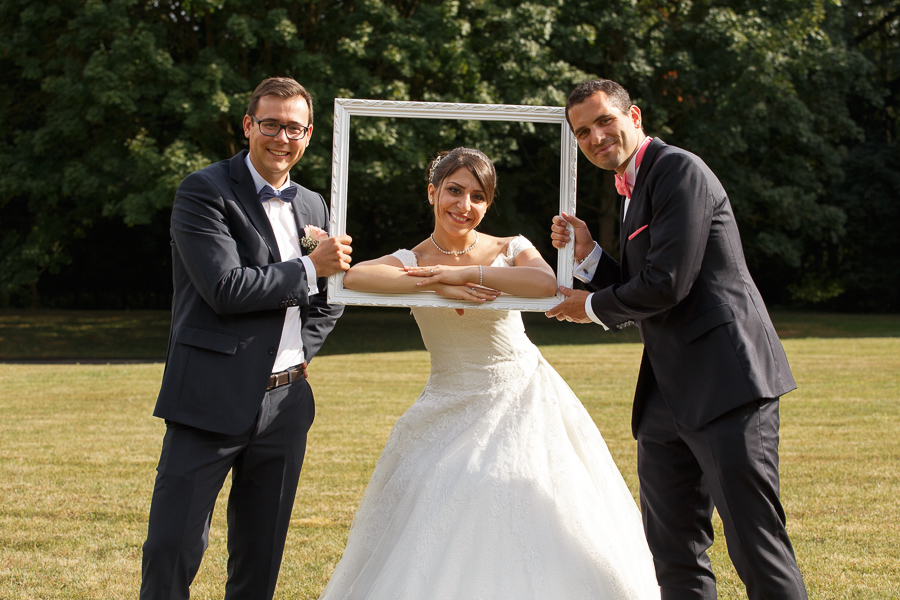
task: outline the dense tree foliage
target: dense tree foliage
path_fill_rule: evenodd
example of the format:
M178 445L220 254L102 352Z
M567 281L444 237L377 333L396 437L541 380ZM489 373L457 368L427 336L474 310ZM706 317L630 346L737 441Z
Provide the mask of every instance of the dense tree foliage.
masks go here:
M870 262L875 249L898 243L888 228L900 186L897 146L898 13L888 0L784 0L744 1L617 0L613 2L474 0L441 2L410 0L107 0L0 0L0 305L156 306L168 303L168 212L177 183L190 171L234 154L245 143L239 124L252 88L267 75L291 75L308 87L316 99L313 141L292 176L327 196L330 185L332 106L334 97L518 104L562 105L574 84L591 76L611 77L627 86L643 110L647 132L699 154L718 173L733 199L752 269L768 297L784 303L828 302L848 308L897 309L898 296L884 293L885 269L897 277L897 251ZM352 125L349 232L355 236L357 256L372 256L421 239L428 228L424 173L426 162L438 150L463 143L485 149L501 170L500 197L486 227L499 233L525 233L548 251L546 227L558 199L558 136L554 127L528 124L356 118ZM579 174L579 213L591 222L602 241L615 245L616 198L609 175L583 163ZM880 229L865 221L877 213ZM861 180L861 167L873 173Z
M834 194L847 215L846 234L829 257L830 266L836 265L841 294L830 303L843 309L884 310L900 311L900 238L896 231L900 218L900 5L892 0L850 0L844 13L844 36L849 46L864 55L868 61L862 66L866 78L851 92L849 104L852 117L865 134L851 149L842 165L848 181Z

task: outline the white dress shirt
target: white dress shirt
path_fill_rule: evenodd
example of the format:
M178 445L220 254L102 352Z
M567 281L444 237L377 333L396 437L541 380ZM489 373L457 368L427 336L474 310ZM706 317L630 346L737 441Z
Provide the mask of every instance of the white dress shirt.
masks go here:
M299 235L294 217L292 203L274 199L262 203L274 231L282 261L300 258L306 271L310 297L318 293L315 268L310 258L302 255L299 243ZM277 373L298 365L304 362L302 335L302 325L299 307L287 307L282 334L272 372ZM258 193L267 185L274 188L257 172L248 155L245 159ZM277 189L276 194L290 186L289 176L284 185Z

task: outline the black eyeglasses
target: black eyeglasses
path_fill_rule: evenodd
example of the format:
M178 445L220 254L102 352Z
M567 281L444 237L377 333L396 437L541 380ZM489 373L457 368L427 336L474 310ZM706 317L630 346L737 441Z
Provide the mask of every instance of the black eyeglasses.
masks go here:
M309 126L295 125L285 125L273 120L260 120L251 114L251 120L257 124L261 133L266 136L273 137L277 136L282 129L284 130L288 139L295 140L301 140L306 136L309 130Z

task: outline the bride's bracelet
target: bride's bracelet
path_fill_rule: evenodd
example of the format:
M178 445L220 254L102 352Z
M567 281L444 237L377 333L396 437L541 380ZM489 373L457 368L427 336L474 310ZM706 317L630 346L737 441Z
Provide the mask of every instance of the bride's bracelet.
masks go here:
M478 265L479 273L479 286L483 286L483 270L481 265Z

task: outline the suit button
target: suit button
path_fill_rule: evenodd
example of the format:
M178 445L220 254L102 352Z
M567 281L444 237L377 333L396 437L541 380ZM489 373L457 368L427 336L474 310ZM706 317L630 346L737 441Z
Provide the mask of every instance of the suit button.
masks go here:
M277 348L275 347L271 347L268 349L268 353L271 355L275 355L277 351Z

